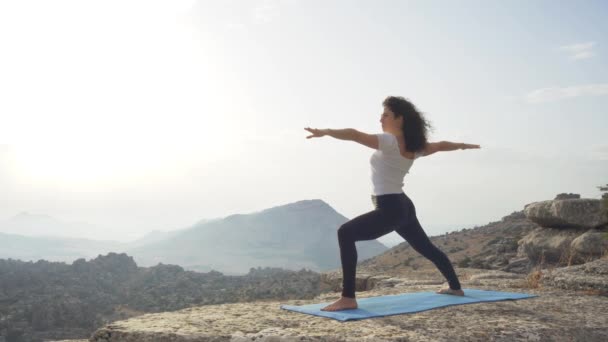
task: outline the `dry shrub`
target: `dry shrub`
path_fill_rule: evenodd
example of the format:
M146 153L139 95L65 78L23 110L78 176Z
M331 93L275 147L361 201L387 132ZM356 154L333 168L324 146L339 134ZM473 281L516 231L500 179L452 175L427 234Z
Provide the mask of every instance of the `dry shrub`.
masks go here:
M541 280L543 276L543 266L545 262L544 251L542 251L540 259L536 266L533 269L526 277L524 287L529 288L539 288L541 285L540 279Z
M525 287L530 288L539 288L540 286L540 280L542 277L542 271L540 270L533 270L528 275L527 274Z
M563 266L570 266L572 265L575 254L576 254L574 249L571 245L570 247L564 248L560 256L557 264Z

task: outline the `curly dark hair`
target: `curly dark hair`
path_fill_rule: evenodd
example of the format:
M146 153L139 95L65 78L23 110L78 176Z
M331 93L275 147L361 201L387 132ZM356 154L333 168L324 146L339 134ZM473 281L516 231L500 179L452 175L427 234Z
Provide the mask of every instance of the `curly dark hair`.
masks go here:
M402 116L404 119L404 124L402 128L406 146L406 150L410 152L417 152L423 150L428 142L427 138L428 132L433 130L431 123L427 120L422 112L418 111L414 105L408 100L400 96L389 96L382 102L383 106L387 107L398 117Z

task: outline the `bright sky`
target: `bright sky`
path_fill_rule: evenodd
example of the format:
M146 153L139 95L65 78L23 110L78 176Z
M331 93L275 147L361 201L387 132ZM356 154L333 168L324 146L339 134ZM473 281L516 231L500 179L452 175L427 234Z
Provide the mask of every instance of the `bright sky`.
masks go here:
M84 231L81 236L131 240L149 231L184 228L202 219L250 212L305 199L322 199L349 218L371 210L369 160L373 150L358 144L329 138L307 140L304 128L354 128L370 133L380 133L381 102L388 94L408 97L436 127L429 139L480 144L483 149L440 153L418 160L406 178L404 190L414 200L419 219L429 235L495 221L530 202L551 199L559 192L574 192L593 199L601 196L597 186L608 183L608 57L608 4L604 1L475 1L153 1L43 1L0 1L0 222L24 211L52 216L63 221L84 221L100 227L99 231Z

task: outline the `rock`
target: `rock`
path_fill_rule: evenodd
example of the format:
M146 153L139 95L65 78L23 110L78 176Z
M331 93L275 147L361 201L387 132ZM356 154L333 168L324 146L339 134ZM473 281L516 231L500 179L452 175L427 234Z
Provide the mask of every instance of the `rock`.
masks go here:
M551 286L569 290L591 290L598 291L599 294L608 295L608 258L602 258L580 265L564 267L555 269L549 272L545 272L540 280L543 285Z
M521 211L516 211L508 215L503 217L501 220L503 222L510 222L515 221L526 218L524 213L523 210Z
M342 272L328 272L326 273L322 273L320 279L320 287L321 293L328 290L335 291L342 291ZM362 272L356 274L355 291L368 291L368 282L371 275ZM373 284L376 280L372 280L369 284Z
M580 199L580 194L568 193L561 193L555 196L554 200L573 199Z
M519 257L526 256L534 265L542 262L555 263L567 260L570 252L570 246L573 240L582 233L578 230L568 230L549 228L537 228L528 234L519 241L519 246L517 256Z
M373 289L377 287L380 283L390 280L392 278L389 276L373 276L368 278L366 286L367 289Z
M502 271L522 274L522 273L526 274L529 273L533 266L532 262L528 258L527 256L522 257L510 259L508 264L500 269Z
M520 240L517 257L525 257L529 259L533 265L540 264L542 256L545 258L541 261L546 263L579 264L598 258L608 252L608 232L602 230L592 229L582 234L580 230L574 229L537 228ZM502 270L513 271L515 265L505 268L499 268Z
M588 229L598 227L608 223L608 219L602 209L601 201L598 199L566 199L562 200L554 200L535 202L525 205L524 212L528 219L543 227L552 228L567 228Z
M608 232L594 229L592 229L577 237L577 238L572 241L571 246L576 254L576 256L583 260L590 258L596 258L601 257L604 253L608 252Z
M495 269L499 268L508 264L508 256L506 255L489 255L483 259L483 264L487 266L485 268L491 269Z
M394 287L402 283L403 281L403 279L397 278L386 278L388 279L383 279L375 284L376 287L374 288L379 288Z
M478 254L473 256L469 265L470 267L486 269L498 269L509 264L509 259L516 255L518 247L518 241L512 237L502 237L498 236L486 244Z

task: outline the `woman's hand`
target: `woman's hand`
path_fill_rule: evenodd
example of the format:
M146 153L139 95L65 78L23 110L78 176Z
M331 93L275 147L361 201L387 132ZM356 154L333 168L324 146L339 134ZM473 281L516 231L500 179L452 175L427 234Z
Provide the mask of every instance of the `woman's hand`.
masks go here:
M327 134L326 130L322 129L317 129L306 127L305 130L313 134L306 137L308 139L316 137L322 137L326 135L328 135Z

